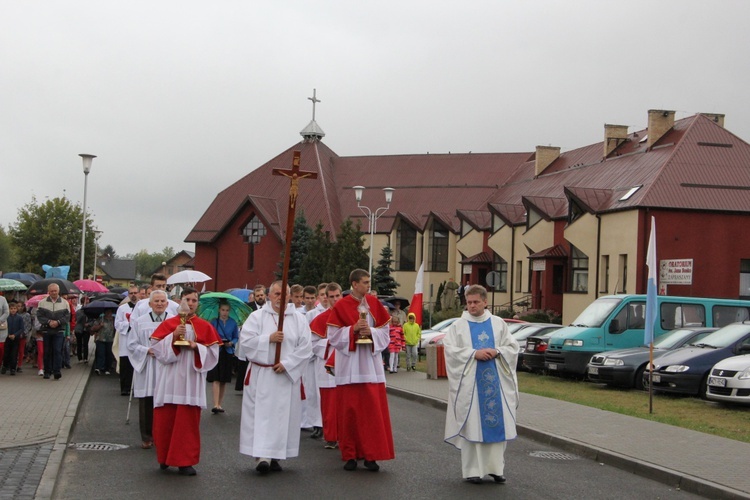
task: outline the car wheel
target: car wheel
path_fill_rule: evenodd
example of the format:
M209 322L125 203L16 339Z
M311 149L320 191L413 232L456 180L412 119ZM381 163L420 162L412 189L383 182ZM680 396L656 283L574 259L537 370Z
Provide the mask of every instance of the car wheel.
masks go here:
M703 400L707 400L707 384L708 374L706 374L703 378L700 384L698 396Z
M633 387L640 390L647 391L649 390L648 383L644 379L643 375L644 375L646 365L645 364L637 370L635 375Z

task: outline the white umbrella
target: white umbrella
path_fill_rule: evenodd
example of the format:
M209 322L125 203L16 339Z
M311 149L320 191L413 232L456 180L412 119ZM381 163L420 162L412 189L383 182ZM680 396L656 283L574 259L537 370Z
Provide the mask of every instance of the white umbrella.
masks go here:
M167 284L176 284L193 283L204 282L212 279L211 277L199 271L191 270L184 270L174 274L167 279Z

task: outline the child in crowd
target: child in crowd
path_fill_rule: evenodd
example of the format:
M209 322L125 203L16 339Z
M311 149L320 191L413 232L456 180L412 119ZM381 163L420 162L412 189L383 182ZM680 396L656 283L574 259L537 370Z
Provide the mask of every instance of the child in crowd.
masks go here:
M388 350L390 354L389 363L389 369L390 373L397 373L399 362L399 354L405 344L403 331L400 325L399 319L395 316L393 316L390 328L390 341Z
M18 348L19 342L24 330L23 319L18 313L18 303L12 300L9 304L9 309L10 313L7 320L7 338L5 341L5 345L2 368L0 369L0 373L4 374L9 371L10 375L15 375L17 366L18 354Z

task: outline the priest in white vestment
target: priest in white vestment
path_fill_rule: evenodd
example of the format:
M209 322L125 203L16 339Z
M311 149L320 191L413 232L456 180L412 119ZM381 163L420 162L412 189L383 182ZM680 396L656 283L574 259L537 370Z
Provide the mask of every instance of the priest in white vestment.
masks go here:
M164 320L173 316L167 313L168 296L164 290L154 290L150 296L151 311L137 319L130 325L130 330L125 337L130 361L134 369L133 388L133 396L139 399L139 424L142 442L141 448L150 449L153 444L153 399L157 365L150 339L151 335Z
M461 450L463 479L481 485L483 476L489 475L498 483L504 483L504 454L507 441L516 438L516 412L519 398L517 381L515 369L520 345L509 332L504 321L486 310L487 300L487 291L479 285L472 285L464 292L467 309L457 321L450 326L443 340L449 385L449 397L445 429L445 441Z
M295 457L299 454L301 403L300 380L311 356L310 331L307 321L301 314L297 313L293 304L286 304L282 333L278 328L282 284L278 280L270 286L267 303L259 310L252 313L245 322L240 333L240 344L246 357L250 364L245 379L240 435L240 453L256 458L256 469L260 474L282 470L279 460ZM275 363L275 353L277 344L281 344L281 354L279 363Z

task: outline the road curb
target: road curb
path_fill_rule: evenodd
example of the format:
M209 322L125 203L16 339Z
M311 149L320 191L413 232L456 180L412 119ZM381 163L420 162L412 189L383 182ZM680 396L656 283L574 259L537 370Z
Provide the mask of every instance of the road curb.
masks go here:
M58 474L63 461L69 438L74 426L80 405L80 402L85 392L90 377L91 371L90 369L85 372L74 391L64 416L60 423L59 429L49 458L46 465L39 485L34 496L35 500L50 500L53 496Z
M578 455L670 486L680 490L719 500L750 499L750 495L744 492L698 478L629 456L603 449L571 439L551 434L517 423L518 434L544 444L557 447ZM399 388L387 386L387 393L438 409L447 410L447 402L428 396Z

